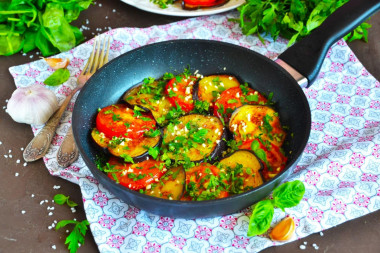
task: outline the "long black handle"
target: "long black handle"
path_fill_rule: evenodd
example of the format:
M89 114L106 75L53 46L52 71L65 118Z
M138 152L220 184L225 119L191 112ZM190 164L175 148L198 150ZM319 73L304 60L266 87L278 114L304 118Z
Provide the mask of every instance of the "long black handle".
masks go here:
M278 57L280 59L287 63L301 74L308 79L308 88L316 78L319 72L328 50L334 43L350 32L367 19L378 10L380 9L380 0L351 0L339 8L332 14L317 28L309 35L289 48Z

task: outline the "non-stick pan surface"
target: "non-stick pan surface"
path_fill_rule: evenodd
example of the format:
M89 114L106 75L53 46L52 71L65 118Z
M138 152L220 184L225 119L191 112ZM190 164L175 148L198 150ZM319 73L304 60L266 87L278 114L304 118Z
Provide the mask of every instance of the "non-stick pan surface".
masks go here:
M234 45L215 41L197 40L177 40L148 45L124 54L113 60L92 76L77 98L73 114L73 130L75 139L85 163L97 179L112 193L127 203L149 212L163 216L187 218L212 217L236 212L264 198L282 181L290 174L297 163L306 145L309 136L311 124L310 108L302 90L294 79L280 66L263 56L248 49ZM193 71L197 70L204 75L226 73L235 75L255 89L265 94L273 93L273 99L276 103L275 107L279 113L282 124L289 128L287 141L286 152L290 151L288 164L284 171L271 180L257 188L242 194L222 199L196 202L192 201L172 201L152 197L135 192L117 184L96 168L95 160L100 151L93 142L89 134L94 125L94 119L98 109L118 102L126 90L139 83L146 77L160 78L165 72L181 73L188 65ZM294 137L290 137L292 132Z

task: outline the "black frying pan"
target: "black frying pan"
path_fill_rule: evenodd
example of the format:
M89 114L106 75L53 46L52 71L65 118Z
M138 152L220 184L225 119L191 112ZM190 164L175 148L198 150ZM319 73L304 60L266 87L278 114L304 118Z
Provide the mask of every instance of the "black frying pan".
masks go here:
M307 143L311 126L311 115L308 103L299 83L307 88L315 79L319 71L328 48L340 38L353 29L380 8L380 0L352 0L332 15L311 35L287 50L277 60L278 64L255 52L235 45L213 41L199 40L178 40L148 45L131 51L118 57L110 62L92 76L77 98L73 113L73 130L75 139L84 160L95 177L112 193L127 203L149 212L163 216L187 218L212 217L236 212L268 196L272 190L290 174L297 163ZM288 164L284 171L271 180L257 188L242 194L229 197L223 199L195 202L172 201L152 197L135 192L117 184L96 168L94 161L100 150L94 144L90 136L90 131L94 124L94 119L98 109L116 103L127 89L141 82L144 78L149 77L160 78L165 72L175 72L180 73L188 65L194 70L198 69L203 75L219 73L226 73L233 74L259 91L266 94L273 92L277 110L280 115L282 124L289 127L289 132L294 133L294 137L287 140L289 144L284 148L291 152Z

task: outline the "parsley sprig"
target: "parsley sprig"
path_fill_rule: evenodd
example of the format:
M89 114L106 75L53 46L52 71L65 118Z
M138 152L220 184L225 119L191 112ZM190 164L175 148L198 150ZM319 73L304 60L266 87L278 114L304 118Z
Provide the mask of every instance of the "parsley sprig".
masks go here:
M86 219L80 222L75 220L62 220L58 222L56 226L56 230L57 230L66 226L70 224L74 224L74 228L66 238L65 244L68 244L68 248L70 252L71 253L76 253L80 245L84 244L84 240L86 233L88 229L89 223Z
M70 207L74 207L78 205L78 204L68 198L71 198L68 196L63 195L65 194L56 194L53 199L54 199L54 202L60 205L62 205L66 204Z
M325 19L341 6L350 0L333 0L329 1L317 0L303 0L293 1L271 0L264 1L260 0L247 0L246 3L239 7L240 17L239 23L243 33L247 35L253 34L257 34L262 41L264 41L260 34L270 35L274 40L280 35L288 39L290 45L311 33L311 31L321 25ZM372 26L367 23L364 23L345 37L350 41L358 39L368 40L368 29Z
M66 226L70 224L74 224L74 228L73 229L67 237L66 236L65 244L68 244L68 248L70 252L71 253L76 253L80 245L84 244L84 238L88 229L89 223L86 219L80 222L75 220L62 220L58 222L56 226L56 230L57 230ZM77 204L69 199L69 196L65 196L64 194L56 194L53 198L55 203L62 205L66 204L70 207L74 207L78 205Z

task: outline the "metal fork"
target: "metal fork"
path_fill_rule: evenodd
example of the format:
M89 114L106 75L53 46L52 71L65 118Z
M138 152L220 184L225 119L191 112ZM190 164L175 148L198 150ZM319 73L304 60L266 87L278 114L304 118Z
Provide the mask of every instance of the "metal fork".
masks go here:
M108 62L110 43L110 36L104 36L103 39L96 37L94 42L92 51L88 61L77 79L77 86L65 99L60 107L49 120L41 131L32 139L23 152L23 157L25 161L29 162L37 160L43 157L48 150L60 120L67 106L75 93L81 89L89 78L101 67ZM71 125L69 130L58 152L57 156L58 162L61 166L66 167L78 158L79 153L73 138Z

